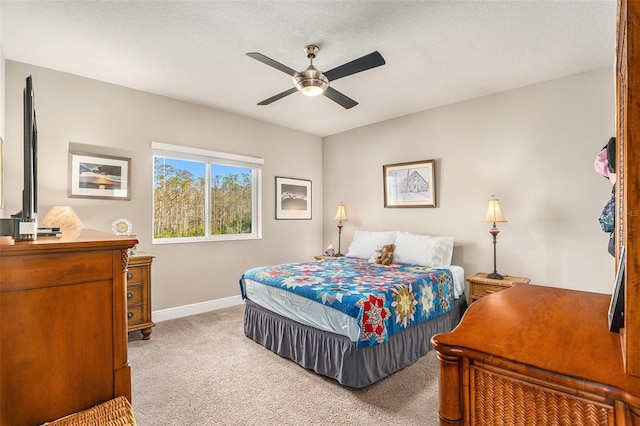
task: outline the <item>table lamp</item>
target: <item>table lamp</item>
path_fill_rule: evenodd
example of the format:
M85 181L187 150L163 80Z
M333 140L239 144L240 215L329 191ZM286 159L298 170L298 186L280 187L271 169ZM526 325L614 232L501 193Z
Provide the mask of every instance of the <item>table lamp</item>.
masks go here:
M334 255L337 257L345 256L341 252L341 231L343 226L342 222L348 221L344 204L341 201L338 206L334 220L338 221L339 240L338 247L338 252Z
M79 234L80 230L85 227L80 219L71 207L72 206L52 206L40 224L43 227L58 227L62 231L63 235L72 235Z
M497 272L496 263L496 241L498 233L500 232L496 226L496 223L501 222L507 222L503 215L499 203L499 201L493 194L488 201L487 212L485 217L481 222L492 222L493 224L490 233L493 237L494 266L494 270L493 273L488 274L487 277L493 279L502 280L503 276Z

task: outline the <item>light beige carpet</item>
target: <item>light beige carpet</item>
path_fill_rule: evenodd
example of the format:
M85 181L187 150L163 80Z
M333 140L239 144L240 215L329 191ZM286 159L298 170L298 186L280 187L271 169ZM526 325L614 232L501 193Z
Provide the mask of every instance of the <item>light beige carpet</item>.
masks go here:
M429 426L438 424L437 407L438 365L435 352L431 351L414 364L368 387L357 390L341 386L335 381L319 375L275 354L247 338L243 331L243 305L212 312L158 323L148 341L143 341L139 332L129 335L129 359L132 370L132 395L134 412L139 426L190 425L355 425L388 424Z

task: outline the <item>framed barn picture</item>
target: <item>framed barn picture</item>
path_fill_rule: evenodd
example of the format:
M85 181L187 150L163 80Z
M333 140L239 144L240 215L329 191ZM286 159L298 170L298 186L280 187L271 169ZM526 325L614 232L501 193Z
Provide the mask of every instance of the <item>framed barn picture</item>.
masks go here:
M435 160L424 160L420 161L383 165L384 191L384 208L405 208L428 207L436 207Z

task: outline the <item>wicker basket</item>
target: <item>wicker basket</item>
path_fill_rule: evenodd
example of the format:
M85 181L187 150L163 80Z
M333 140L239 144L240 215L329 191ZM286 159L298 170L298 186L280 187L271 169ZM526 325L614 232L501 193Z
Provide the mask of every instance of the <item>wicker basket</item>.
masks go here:
M125 397L121 396L86 410L70 415L49 423L44 424L48 426L136 426L136 422L134 417L132 408L128 400Z

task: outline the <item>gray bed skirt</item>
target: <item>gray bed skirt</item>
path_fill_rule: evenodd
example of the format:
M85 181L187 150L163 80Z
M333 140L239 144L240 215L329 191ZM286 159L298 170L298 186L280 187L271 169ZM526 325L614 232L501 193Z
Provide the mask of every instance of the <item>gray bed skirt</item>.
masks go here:
M467 306L464 295L456 300L454 308L448 313L427 322L416 325L390 337L386 343L360 349L347 337L316 329L296 322L266 309L246 299L244 318L244 331L246 336L274 352L295 362L301 366L336 380L343 385L355 388L365 387L415 362L432 348L430 340L433 335L451 331L459 322Z

